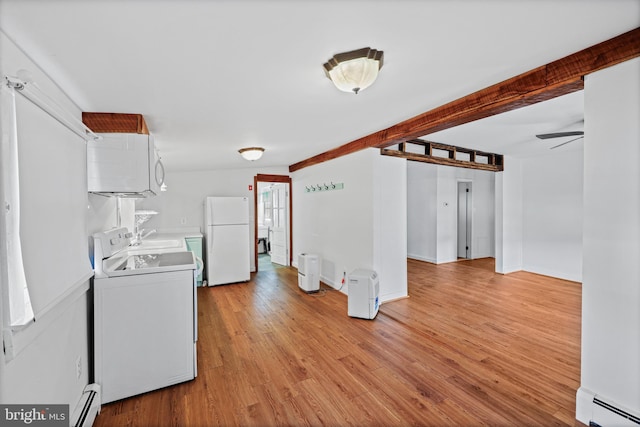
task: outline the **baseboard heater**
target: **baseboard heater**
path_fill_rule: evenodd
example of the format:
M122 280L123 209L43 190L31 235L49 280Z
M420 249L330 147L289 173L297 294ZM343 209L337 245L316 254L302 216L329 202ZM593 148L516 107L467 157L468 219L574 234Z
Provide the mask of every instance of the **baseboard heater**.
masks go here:
M593 397L593 417L589 424L592 427L623 426L640 426L640 417L613 405L597 397Z
M101 408L100 389L100 385L96 384L88 384L85 388L81 397L70 419L70 427L91 427Z

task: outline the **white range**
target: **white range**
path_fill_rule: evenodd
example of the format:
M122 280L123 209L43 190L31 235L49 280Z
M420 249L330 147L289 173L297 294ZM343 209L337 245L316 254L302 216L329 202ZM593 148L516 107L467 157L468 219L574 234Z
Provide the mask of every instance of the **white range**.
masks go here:
M192 252L187 251L184 241L154 242L147 246L129 247L132 236L125 227L93 234L95 271L94 288L94 318L95 382L101 385L102 404L193 379L196 375L197 301L195 278L196 260Z

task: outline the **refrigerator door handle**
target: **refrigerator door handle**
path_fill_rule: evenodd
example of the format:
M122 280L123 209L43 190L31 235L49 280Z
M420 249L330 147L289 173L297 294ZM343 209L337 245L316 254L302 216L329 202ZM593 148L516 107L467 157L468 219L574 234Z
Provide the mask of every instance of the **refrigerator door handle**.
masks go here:
M213 226L209 226L208 235L207 233L208 247L207 256L209 257L213 250L214 229L214 227Z
M194 275L193 288L193 308L194 312L193 319L193 327L194 333L193 340L194 338L194 343L197 342L198 338L198 314L197 291L197 281L196 279L197 275L198 274Z

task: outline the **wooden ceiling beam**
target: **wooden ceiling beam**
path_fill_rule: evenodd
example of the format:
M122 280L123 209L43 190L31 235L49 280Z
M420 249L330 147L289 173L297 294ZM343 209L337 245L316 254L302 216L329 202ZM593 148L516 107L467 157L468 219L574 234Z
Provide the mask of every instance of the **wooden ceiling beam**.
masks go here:
M384 129L291 165L289 167L290 172L330 160L368 148L383 148L446 129L551 99L583 89L583 76L594 72L640 56L640 27L628 32L570 55L491 86Z
M99 133L127 133L150 134L144 118L141 114L111 113L93 112L82 112L82 120L85 125L94 132Z

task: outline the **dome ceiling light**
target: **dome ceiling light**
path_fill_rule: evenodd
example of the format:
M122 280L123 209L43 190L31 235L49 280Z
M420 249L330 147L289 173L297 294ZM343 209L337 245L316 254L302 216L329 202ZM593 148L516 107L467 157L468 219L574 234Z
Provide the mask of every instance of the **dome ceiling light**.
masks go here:
M356 94L370 86L377 79L378 71L382 68L383 62L383 52L367 47L357 50L336 54L324 64L325 73L338 89L345 92L353 92Z
M254 161L260 159L265 149L261 147L246 147L248 148L243 148L239 150L238 150L241 156L245 159L250 161Z

